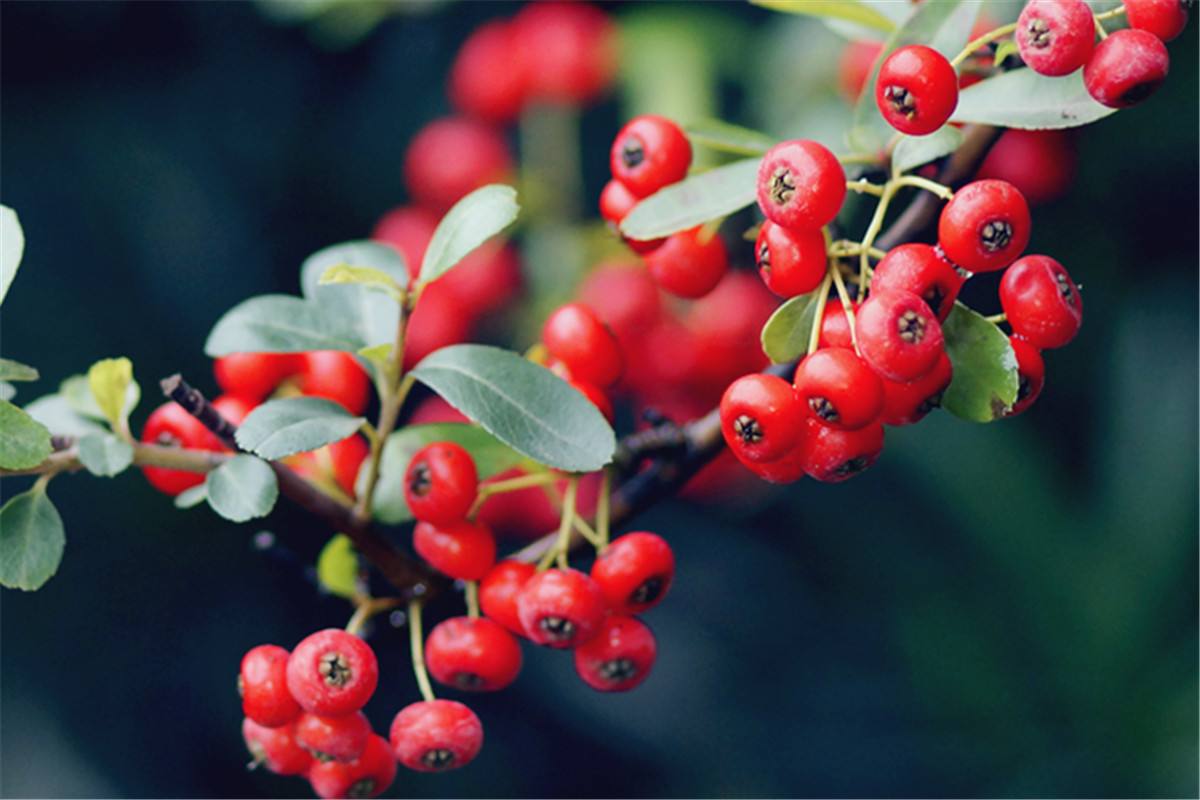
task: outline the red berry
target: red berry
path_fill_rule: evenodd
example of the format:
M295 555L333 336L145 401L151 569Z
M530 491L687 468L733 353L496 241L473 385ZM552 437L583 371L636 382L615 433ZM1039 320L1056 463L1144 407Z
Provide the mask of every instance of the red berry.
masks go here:
M1064 346L1075 337L1082 323L1082 299L1076 286L1063 266L1053 258L1032 254L1017 261L1004 275L999 288L1000 301L1008 322L1014 333L1039 349L1049 349Z
M323 487L335 487L350 497L355 497L357 477L362 464L369 454L369 447L362 437L356 434L314 451L296 454L285 459L288 466L308 480Z
M878 108L886 121L897 130L910 135L924 135L934 132L947 122L957 106L958 96L958 76L946 57L932 48L922 45L909 45L897 49L884 60L876 82L875 97Z
M390 731L390 742L393 753L399 762L410 769L422 772L440 772L464 767L476 757L483 744L483 728L478 718L467 706L455 701L440 699L413 703L402 709L393 720Z
M603 595L608 606L615 614L640 614L658 604L666 594L673 580L675 565L672 550L664 539L650 532L632 532L615 539L598 556L591 570L591 576Z
M863 358L878 375L891 381L906 382L914 380L929 372L935 365L944 349L943 335L940 325L925 302L912 292L893 291L873 291L860 308L856 317L858 344Z
M375 690L378 679L378 664L374 653L368 644L358 637L339 629L324 629L308 636L294 648L287 665L287 686L293 696L305 711L326 716L337 716L350 714L362 708Z
M435 442L417 451L410 461L406 472L404 488L406 503L415 518L438 525L447 525L464 519L477 497L478 475L474 460L469 452L455 442Z
M899 383L891 381L884 381L884 407L881 417L882 422L887 425L897 426L913 424L924 418L930 411L940 406L942 397L952 378L953 370L952 363L946 354L942 353L934 367L930 372L908 383Z
M294 725L290 725L274 728L263 727L249 718L244 718L242 728L244 741L255 762L263 764L273 773L281 775L304 775L314 763L311 755L296 741Z
M1044 385L1045 373L1045 365L1039 349L1025 340L1014 336L1009 339L1017 361L1019 384L1015 404L1006 416L1015 416L1027 410L1036 400L1040 394Z
M673 234L654 250L645 256L646 265L655 282L664 290L678 297L692 299L703 297L714 289L725 275L728 267L728 257L724 243L716 233L698 227Z
M331 718L309 713L302 715L296 724L296 740L319 761L333 760L347 762L360 758L372 733L370 723L361 711Z
M612 403L602 389L592 383L572 377L567 377L567 382L597 408L610 424L614 421L614 413Z
M288 690L286 679L286 670L289 654L285 648L270 644L254 647L245 654L242 660L238 680L238 688L245 716L264 727L273 728L290 723L300 715L301 709Z
M527 637L536 644L557 648L569 648L588 640L596 631L606 612L603 594L594 581L583 573L573 569L555 569L551 568L535 574L525 582L520 591L517 602L518 614Z
M440 280L425 289L410 319L405 339L405 370L410 369L427 355L440 348L465 341L470 334L471 310L461 303Z
M605 186L600 196L599 207L602 218L606 220L613 231L618 234L635 253L642 254L649 253L663 243L666 239L637 240L624 237L620 231L620 223L641 200L617 179L611 179Z
M302 354L303 365L298 375L298 388L303 395L325 398L341 405L352 414L360 414L366 409L370 395L370 378L365 370L352 354L340 351L313 351Z
M1096 34L1092 11L1084 0L1029 0L1019 16L1014 36L1021 57L1028 67L1039 74L1050 76L1065 76L1086 64L1092 53Z
M446 117L431 122L412 139L404 158L404 180L410 196L418 203L438 212L444 212L469 192L484 185L504 180L513 169L505 142L500 133L483 123L459 117Z
M489 528L482 524L465 520L444 525L436 525L421 520L414 528L413 539L414 550L433 568L452 578L464 580L478 580L484 577L495 561L496 547L494 538Z
M838 300L834 299L826 302L822 320L822 325L818 344L820 348L835 347L853 348L853 340L851 334L849 321L844 308ZM859 303L853 303L853 310L857 316Z
M1187 6L1183 0L1125 0L1124 4L1127 20L1131 28L1148 31L1164 42L1174 40L1185 29L1188 19Z
M742 463L755 463L773 461L782 457L794 447L799 436L804 415L803 407L790 383L779 377L755 372L737 379L725 391L720 404L721 429L726 443Z
M745 466L761 479L776 484L785 484L792 483L806 476L803 448L798 440L796 447L775 461L753 463L749 462L743 462ZM807 434L808 423L804 422L801 436Z
M218 385L224 392L244 397L257 403L270 395L282 382L301 368L303 359L296 353L236 353L218 358L214 362L214 374Z
M575 669L583 681L596 690L604 692L628 691L641 684L649 675L656 657L656 641L648 626L632 616L613 615L604 620L597 634L587 642L577 647L574 652Z
M996 271L1009 265L1022 253L1029 241L1031 226L1030 214L1025 198L1015 186L1000 180L977 180L959 189L944 207L939 220L938 243L946 257L957 266L972 272Z
M635 262L616 261L601 264L585 278L578 291L579 300L593 310L615 335L625 351L632 345L642 345L641 337L663 317L663 303L657 286L646 270Z
M1048 130L1040 131L1011 129L1004 132L988 153L976 176L981 179L1000 179L1013 184L1025 197L1031 205L1043 204L1059 198L1067 192L1074 177L1078 157L1071 130Z
M559 308L546 319L542 332L542 340L551 355L565 364L572 376L605 388L612 386L620 377L623 367L623 358L620 345L614 335L591 309L581 303L570 303Z
M851 103L856 103L869 79L875 62L882 51L884 45L880 42L862 41L854 41L846 45L839 60L838 73L838 83L843 96Z
M531 97L556 103L581 104L593 101L609 87L615 75L617 63L617 39L615 27L605 13L585 3L571 2L539 2L526 5L513 20L517 44L514 67L525 74Z
M497 123L512 122L519 114L528 94L528 84L524 70L512 68L517 58L518 43L514 27L506 21L497 20L483 24L472 32L460 48L450 71L448 93L453 104L467 115Z
M810 292L816 289L826 274L826 250L824 233L818 228L788 229L766 220L761 227L755 246L756 262L763 281L770 290L781 297L790 297Z
M811 418L805 420L807 430L801 441L800 456L807 474L817 480L830 483L843 481L865 470L875 462L882 451L884 440L884 431L881 423L876 422L855 431L843 431L823 425Z
M212 400L212 406L224 419L236 426L240 426L245 419L258 404L245 397L236 395L220 395Z
M925 300L940 322L944 322L950 313L964 280L954 267L941 256L934 247L924 244L913 243L901 245L890 250L877 266L871 280L871 290L876 291L900 290L912 292Z
M520 260L514 247L493 239L467 255L453 269L438 280L437 284L460 304L468 317L472 318L502 308L520 291L522 281Z
M442 622L433 629L425 642L425 660L431 676L440 683L466 691L496 691L507 687L516 679L522 667L522 654L517 640L500 624L486 618L455 617Z
M853 430L864 427L878 418L883 408L884 398L883 384L868 364L849 348L831 348L817 351L801 360L796 370L794 382L796 394L802 406L806 406L810 413L824 424L844 430Z
M378 220L371 237L375 241L390 245L404 256L410 281L417 281L426 248L438 224L438 216L427 209L416 206L401 206L391 210Z
M636 197L645 197L668 185L678 182L685 178L692 159L691 144L684 132L671 120L655 115L643 115L630 120L618 133L610 150L610 167L614 178L622 183Z
M766 218L777 224L792 229L819 228L831 222L839 212L846 193L846 182L844 170L834 154L818 142L807 140L793 140L777 144L766 153L759 167L757 183L757 201Z
M370 798L379 796L391 785L395 778L397 766L394 756L386 739L372 733L360 757L348 763L333 761L314 763L308 773L308 778L315 793L322 798Z
M1166 79L1169 69L1169 56L1166 47L1158 37L1148 31L1133 29L1115 31L1100 43L1084 69L1084 80L1087 91L1097 102L1112 108L1123 108L1135 105L1147 99Z
M173 402L169 402L155 409L148 418L143 429L141 441L148 444L214 451L220 451L223 447L213 434L181 406ZM148 482L159 491L174 497L188 489L204 482L205 474L155 467L141 467Z
M518 611L518 596L526 581L533 576L536 570L533 565L511 560L505 560L496 564L484 577L479 586L479 599L482 612L512 632L521 636L525 635L524 627L521 623Z

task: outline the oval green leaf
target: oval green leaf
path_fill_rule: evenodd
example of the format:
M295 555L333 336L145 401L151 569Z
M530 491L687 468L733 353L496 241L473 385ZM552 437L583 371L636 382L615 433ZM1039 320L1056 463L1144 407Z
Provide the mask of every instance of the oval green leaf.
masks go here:
M210 333L205 345L205 354L215 357L242 352L301 352L313 350L341 350L354 352L367 343L357 340L348 328L348 323L337 320L324 312L320 306L298 297L283 295L263 295L243 301L220 318Z
M709 119L686 125L686 132L691 142L715 151L747 156L761 156L777 143L777 140L763 133L719 120Z
M218 515L235 522L243 522L268 515L278 498L278 487L276 477L270 465L258 458L248 455L237 455L207 474L205 484L208 503Z
M942 399L942 407L957 417L976 422L989 422L1003 417L1015 402L1019 385L1016 359L1007 336L993 323L962 304L956 304L943 326L947 352L953 365L953 378Z
M174 506L179 509L190 509L202 503L206 500L206 485L202 483L185 490L174 498Z
M39 374L36 368L5 358L0 358L0 380L7 381L35 381L39 379Z
M651 240L689 229L714 219L726 216L754 203L756 199L756 186L759 158L751 158L733 162L687 178L664 188L640 202L621 222L620 229L625 236L635 240Z
M235 437L239 446L268 460L273 460L297 453L310 451L352 436L365 422L365 418L351 415L340 405L323 398L307 397L296 397L265 402L254 409L238 428Z
M68 405L76 414L89 420L106 421L108 416L100 407L96 399L88 375L73 375L60 382L59 393ZM121 410L121 416L127 418L129 414L137 405L140 400L140 386L131 379L124 387L124 403ZM61 432L55 429L56 434Z
M891 19L860 0L751 0L752 4L781 12L846 21L883 34L891 33L895 28L895 23Z
M0 585L26 591L38 590L58 570L65 545L65 532L61 517L41 486L35 484L29 491L13 496L0 509Z
M8 469L27 469L37 466L49 456L52 450L49 430L26 412L6 400L0 400L0 467Z
M128 357L101 359L91 366L87 374L88 384L95 403L105 419L113 426L118 426L127 415L126 402L130 385L133 381L132 365Z
M763 351L773 363L785 363L798 359L806 353L810 339L816 311L816 300L820 290L804 295L794 297L779 306L765 324L760 335Z
M359 569L357 554L350 539L343 534L337 534L330 538L319 554L316 566L318 582L329 593L352 600L358 595L357 580Z
M370 241L351 241L322 249L305 260L301 272L301 283L304 296L321 308L327 318L336 322L338 328L365 346L394 342L400 311L394 298L362 283L322 283L321 279L332 267L347 266L375 271L390 277L400 288L408 285L408 267L403 256L394 247Z
M14 210L7 206L0 205L0 304L4 300L22 260L25 243L22 227Z
M91 474L102 477L111 477L123 472L133 461L133 447L127 442L110 433L97 433L86 436L79 440L77 447L78 459Z
M1038 130L1070 128L1089 124L1115 113L1116 109L1104 107L1089 96L1083 82L1082 69L1064 77L1041 76L1030 69L1020 69L1004 73L980 82L962 91L952 121L966 123L978 123L1013 128Z
M962 144L963 136L960 130L947 124L934 133L924 136L903 136L892 151L892 171L894 175L899 175L952 153Z
M104 428L78 412L63 394L57 393L43 396L25 406L25 411L32 417L56 435L81 437L92 433L105 432ZM75 377L85 380L82 376Z
M436 280L456 265L466 256L485 242L505 229L517 218L519 211L516 190L509 186L494 184L476 189L456 203L440 222L425 252L419 275L420 284L427 285Z

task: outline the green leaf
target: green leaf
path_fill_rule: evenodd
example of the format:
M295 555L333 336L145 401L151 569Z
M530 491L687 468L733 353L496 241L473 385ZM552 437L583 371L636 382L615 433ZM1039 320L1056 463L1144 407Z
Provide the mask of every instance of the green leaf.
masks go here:
M425 252L419 275L420 283L427 285L438 279L475 249L510 225L517 217L519 210L516 191L512 187L493 183L475 190L456 203L440 222Z
M174 506L179 509L187 509L192 508L204 502L207 496L206 485L202 483L185 490L174 498Z
M243 421L234 435L240 448L271 460L302 452L308 452L351 436L364 424L365 418L351 415L340 405L323 398L309 397L297 397L268 401L256 407Z
M404 495L404 476L413 455L424 446L436 442L454 442L470 452L475 462L478 476L482 480L518 466L525 458L478 426L464 423L438 423L409 426L390 435L386 441L381 456L380 475L373 501L373 514L379 521L389 524L399 524L412 519ZM365 469L359 475L358 493L364 491Z
M1019 385L1016 359L1007 336L993 323L960 303L956 303L943 326L947 352L953 365L953 378L942 399L942 407L959 418L979 422L988 422L1003 417L1015 402Z
M859 25L884 34L892 32L895 28L894 22L888 17L866 4L857 0L751 0L751 4L781 12L842 20Z
M602 414L581 394L547 369L506 350L482 345L456 345L436 351L421 361L410 374L440 395L453 406L512 448L541 464L571 472L589 472L600 468L611 460L616 445L614 433Z
M892 156L892 171L894 175L899 175L954 152L961 145L963 138L961 131L951 125L946 125L935 132L925 136L903 136L895 146Z
M25 243L23 231L15 211L7 206L0 205L0 304L4 300L22 260Z
M343 331L361 347L394 342L399 318L398 305L391 296L358 283L340 284L321 284L321 277L332 267L346 265L373 270L386 274L400 287L408 286L409 268L400 252L391 246L369 241L351 241L326 248L306 258L301 271L301 285L304 296L319 307L327 318L337 323L337 329Z
M6 400L0 400L0 468L13 469L29 469L43 462L52 452L50 431L26 412Z
M47 495L43 485L35 484L30 490L12 497L0 509L0 585L31 592L38 589L58 570L65 545L65 534L61 517Z
M297 297L285 295L264 295L251 298L239 304L222 316L211 331L205 345L205 354L215 357L242 352L303 352L313 350L341 350L353 352L365 345L350 333L349 325L330 317L316 304Z
M972 85L960 93L958 105L951 119L956 122L984 124L1023 129L1060 129L1086 125L1115 113L1116 109L1105 107L1090 97L1085 88L1081 70L1064 77L1041 76L1030 69L1020 69L1004 73Z
M798 359L807 352L816 311L816 302L820 289L811 293L791 298L777 308L762 329L760 338L764 352L773 363L785 363Z
M318 581L325 590L332 594L349 599L355 598L358 594L357 583L359 564L356 552L350 539L343 534L337 534L330 538L319 554L316 566Z
M90 420L105 421L107 417L98 404L92 390L88 375L72 375L60 383L59 392L71 409L78 415ZM125 417L135 408L140 400L140 388L136 382L131 380L125 387L125 402L122 412ZM65 433L65 431L54 429L55 433Z
M637 240L650 240L692 228L705 222L731 214L755 202L758 166L761 159L751 158L730 163L687 178L680 182L666 187L640 202L621 222L621 232L629 238Z
M127 442L110 433L94 433L79 439L77 447L79 459L87 470L94 475L102 477L111 477L123 472L133 461L133 447Z
M9 381L35 381L39 379L39 374L36 368L5 358L0 358L0 380Z
M205 484L208 503L220 516L235 522L243 522L268 515L278 498L278 486L274 470L264 461L251 455L237 455L207 474Z
M356 284L366 289L382 292L396 302L402 301L401 287L387 272L369 267L359 267L342 264L328 267L321 275L319 281L320 285Z
M762 156L777 143L777 140L763 133L719 120L708 119L687 125L686 132L692 142L716 151L747 156Z
M131 361L126 357L99 360L89 368L87 377L91 393L104 418L114 427L118 427L129 412L125 410L128 389L133 381Z
M77 412L71 403L63 394L58 393L43 396L25 406L25 411L32 417L56 435L81 437L92 433L105 432L105 428ZM83 386L86 390L86 379L83 375L75 377L84 382ZM90 391L85 394L90 398Z
M16 388L10 383L6 381L0 381L0 400L11 400L16 394Z
M826 17L823 21L828 28L851 42L862 41L880 41L902 24L914 10L913 4L905 3L898 3L893 0L857 0L860 4L887 18L892 24L888 31L884 31L846 19L834 17Z

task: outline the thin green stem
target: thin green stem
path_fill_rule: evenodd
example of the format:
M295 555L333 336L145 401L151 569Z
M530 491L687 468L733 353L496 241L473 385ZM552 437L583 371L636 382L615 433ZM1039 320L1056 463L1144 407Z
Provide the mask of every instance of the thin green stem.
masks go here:
M846 181L846 189L861 194L869 194L877 197L882 196L884 189L883 185L872 183L863 178L853 181Z
M969 42L949 63L956 68L978 50L994 41L1002 38L1015 31L1017 26L1015 22L994 29Z
M828 298L828 294L832 281L832 274L828 272L817 290L816 305L807 352L811 356L818 348L825 307Z
M948 200L952 199L954 193L950 188L940 183L917 175L904 175L893 180L892 183L896 186L907 186L922 189L932 193L944 200Z
M610 539L611 490L611 471L607 468L602 471L600 492L596 514L596 526L601 548L607 545Z
M997 314L985 317L985 319L989 322L996 324L1002 323L1007 321L1006 314L1002 313Z
M355 519L360 526L365 526L370 522L373 497L378 483L383 449L387 439L395 427L405 400L413 382L411 376L405 376L403 370L406 330L409 318L409 304L415 305L419 300L419 291L411 297L405 296L399 306L399 316L392 354L392 373L383 393L375 440L371 442L371 446L365 483L352 512Z
M547 471L534 473L500 481L480 484L476 498L466 516L470 519L474 519L488 498L499 494L547 485L556 481L558 477L555 473Z
M1098 16L1094 16L1094 25L1096 33L1102 41L1108 37L1108 33Z
M423 655L422 612L422 605L420 601L414 600L408 604L408 621L410 636L410 650L414 675L423 699L428 702L433 702L435 698L425 664Z
M856 319L852 304L840 271L836 263L831 263L829 269L846 317L851 336L852 344L856 352L859 352L856 328Z
M604 545L598 533L581 517L576 515L573 522L575 531L591 544L599 551Z
M1127 12L1124 4L1108 11L1093 15L1095 20L1102 21L1115 18L1123 15Z
M479 598L479 588L477 580L465 581L464 592L464 598L467 610L468 617L472 619L476 619L480 617Z
M842 156L838 156L838 160L843 164L873 165L879 163L879 159L876 155L859 153L855 154L850 154Z
M880 199L866 232L861 242L859 280L860 292L865 292L869 285L869 253L881 229L891 200L898 188L896 181L891 181L886 185L884 193Z
M559 528L554 546L547 551L537 566L538 571L542 571L548 568L550 564L557 561L560 568L566 569L568 565L567 555L570 548L570 536L575 516L575 509L578 485L578 476L572 476L568 481L564 496Z

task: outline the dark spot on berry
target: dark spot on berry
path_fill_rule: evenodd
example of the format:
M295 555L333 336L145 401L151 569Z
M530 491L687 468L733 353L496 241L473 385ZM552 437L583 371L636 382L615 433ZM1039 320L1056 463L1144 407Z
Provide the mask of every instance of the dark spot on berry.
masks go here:
M538 626L547 636L552 641L561 642L570 641L575 635L577 626L570 620L562 617L552 616L546 616L539 619Z
M1050 46L1052 39L1049 26L1043 19L1035 18L1030 20L1026 27L1026 31L1029 37L1029 44L1039 49L1043 49Z
M751 445L756 444L762 440L764 435L761 426L757 420L747 415L743 414L738 417L734 420L733 427L734 433L741 439L744 444Z
M828 399L821 397L811 397L808 402L810 409L821 419L827 422L836 422L841 418L835 407Z
M479 676L475 674L466 672L460 672L455 674L453 681L456 687L462 690L475 691L482 689L486 682Z
M907 310L897 320L897 331L901 340L910 344L920 343L924 338L926 330L926 321L922 315L915 311Z
M652 602L660 596L663 590L664 582L660 576L652 576L646 580L641 584L629 595L628 602L632 604L639 605Z
M622 683L635 677L638 673L638 668L632 659L621 657L600 663L597 668L598 675L606 681L612 683Z
M794 175L786 166L779 166L773 172L767 189L771 200L778 205L783 205L790 201L794 195L796 190Z
M836 467L833 471L833 475L839 477L847 477L855 475L865 470L870 464L869 458L862 456L857 456L846 461Z
M1013 231L1011 224L1005 220L997 219L985 223L980 230L980 241L986 251L993 252L1003 250L1012 241Z
M909 118L915 117L916 109L916 103L914 95L903 87L895 85L885 87L883 94L893 110Z
M623 142L621 150L621 158L622 162L627 169L633 169L640 165L645 159L645 149L641 140L634 136L630 136Z
M1161 80L1151 80L1133 86L1120 96L1120 103L1131 106L1142 102L1157 90L1163 81Z
M421 461L411 467L409 474L409 481L408 486L410 493L418 497L425 497L432 487L432 478L431 471L427 462Z
M455 756L453 752L445 748L437 748L426 751L422 756L420 760L423 765L434 771L439 771L447 769L453 765L455 761Z
M947 295L940 286L935 284L928 289L922 296L929 306L935 315L940 315L942 307Z
M369 798L373 796L376 786L376 781L372 778L364 778L351 785L347 791L347 797L356 799L363 798Z
M1067 275L1062 272L1055 273L1055 280L1060 294L1068 306L1075 306L1077 302L1076 297L1075 288L1071 283Z
M348 660L342 653L331 651L322 655L319 661L319 672L327 685L338 687L345 686L354 677Z

